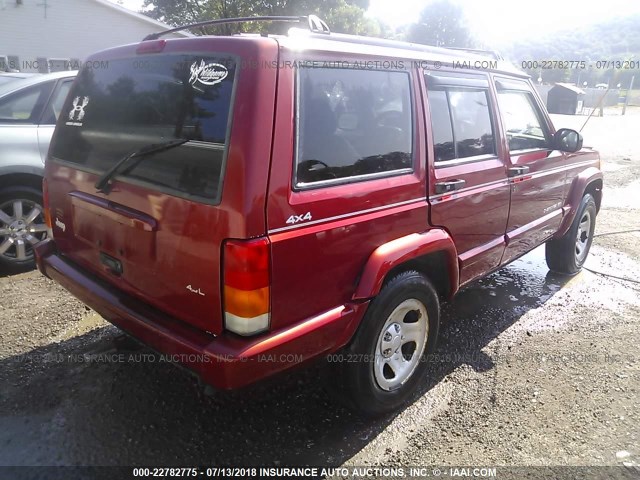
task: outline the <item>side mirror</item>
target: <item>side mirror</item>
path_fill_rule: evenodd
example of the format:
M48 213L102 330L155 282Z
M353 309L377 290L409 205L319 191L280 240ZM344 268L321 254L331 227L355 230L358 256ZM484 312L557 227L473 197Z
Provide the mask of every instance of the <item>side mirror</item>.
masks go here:
M561 128L554 134L554 145L555 149L565 152L576 152L582 149L583 143L583 138L581 134L574 130L566 128Z

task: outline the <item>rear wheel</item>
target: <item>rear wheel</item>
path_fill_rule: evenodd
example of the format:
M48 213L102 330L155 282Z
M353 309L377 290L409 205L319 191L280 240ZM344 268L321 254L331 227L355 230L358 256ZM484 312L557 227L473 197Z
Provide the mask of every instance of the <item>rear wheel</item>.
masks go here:
M403 404L413 395L427 368L427 357L435 346L439 323L439 304L437 294L429 281L418 272L410 271L399 274L386 284L370 305L351 345L344 351L335 355L334 373L339 377L334 379L339 387L334 390L340 398L356 409L370 415L378 415L394 410Z
M577 213L568 231L561 238L549 240L546 244L545 250L547 266L552 270L559 273L572 275L578 273L586 260L593 238L597 210L595 200L591 194L586 194L583 198Z
M47 236L47 227L44 220L42 204L42 195L40 191L27 187L11 187L0 190L0 263L5 266L12 267L31 267L35 264L33 246Z

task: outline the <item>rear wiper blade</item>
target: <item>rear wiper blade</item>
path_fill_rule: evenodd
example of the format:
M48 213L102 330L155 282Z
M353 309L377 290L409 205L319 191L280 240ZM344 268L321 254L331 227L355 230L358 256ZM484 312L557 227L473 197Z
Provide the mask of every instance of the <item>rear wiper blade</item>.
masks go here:
M187 139L181 139L179 140L174 140L161 143L147 145L122 158L101 176L95 184L95 188L100 192L106 194L110 194L111 184L113 177L122 171L124 166L131 160L136 158L140 159L143 157L179 146L190 141ZM133 166L134 165L130 165L129 168Z

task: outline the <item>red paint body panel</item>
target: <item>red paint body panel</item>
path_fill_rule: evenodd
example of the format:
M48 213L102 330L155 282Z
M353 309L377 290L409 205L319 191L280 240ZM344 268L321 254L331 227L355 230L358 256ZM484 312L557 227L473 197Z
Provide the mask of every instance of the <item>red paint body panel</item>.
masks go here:
M498 140L496 156L492 158L436 167L433 161L429 165L429 196L432 207L430 214L431 223L447 230L454 242L459 256L460 284L464 284L497 267L500 263L505 247L504 236L509 214L510 188L506 172L506 145ZM436 183L453 180L465 180L464 188L447 195L437 195L435 187ZM503 136L501 125L492 111L493 128L499 139ZM424 109L428 119L427 124L431 125L431 115L427 102ZM495 104L495 92L491 87L488 92L491 102ZM434 148L432 136L428 134L429 152ZM427 86L423 84L424 95L428 97Z
M38 268L44 274L59 283L80 300L91 306L104 318L175 362L194 371L205 382L221 389L239 388L271 375L302 364L319 356L334 352L346 344L355 331L367 306L368 302L343 305L283 329L273 331L267 334L249 339L241 338L229 333L215 336L190 327L163 312L153 309L138 299L125 294L117 287L104 282L66 259L56 251L54 242L47 240L38 246Z
M216 334L222 333L220 270L221 244L225 238L249 238L266 234L264 205L269 168L268 153L271 147L272 125L277 69L251 67L252 62L273 62L277 60L277 44L273 39L219 38L202 38L184 42L180 40L167 41L161 55L185 52L219 52L238 56L244 68L239 68L232 114L233 121L220 204L210 205L164 194L130 182L116 180L109 195L97 192L94 185L99 175L53 161L47 162L46 173L49 183L52 214L67 226L64 231L53 226L57 245L70 259L107 281L113 282L126 293L137 296L150 305L200 329ZM157 227L152 231L141 230L130 225L130 220L115 212L125 208ZM136 55L136 44L102 52L98 57L105 61ZM122 261L124 273L115 277L100 262L101 251ZM194 295L186 286L201 291L205 295ZM95 207L102 204L110 208Z
M419 107L419 92L416 73L412 72L413 107L414 129L414 173L343 185L299 191L294 190L292 184L295 141L294 117L295 113L295 68L282 68L279 72L278 87L279 91L275 122L271 173L267 206L267 221L272 243L272 294L273 300L272 327L276 328L351 301L358 277L371 254L381 245L414 232L427 230L428 226L428 208L425 191L426 161L424 136L420 135L424 127L424 120ZM304 60L320 62L330 59L341 61L367 60L365 56L313 53L302 56L298 53L284 50L281 55L281 63ZM292 215L299 215L311 212L313 227L305 224L290 226L285 221Z
M371 298L378 294L388 272L394 268L417 258L437 252L444 252L446 256L446 262L448 266L448 277L450 281L448 289L452 297L459 287L457 253L452 238L442 229L433 229L420 234L414 233L397 239L382 245L376 249L367 262L364 269L358 286L353 296L354 300Z
M603 174L599 167L599 158L596 152L591 152L571 160L581 160L586 163L577 164L568 171L569 180L568 183L569 187L564 206L566 210L564 218L555 235L557 237L562 236L570 227L579 206L584 193L590 185L597 185L597 189L601 193ZM600 205L599 199L596 205Z
M427 86L422 68L411 61L417 59L443 60L441 55L428 56L414 50L385 49L318 38L309 41L255 36L170 39L136 52L140 44L105 51L88 59L106 61L123 57L215 52L234 55L242 61L237 74L226 165L220 202L201 202L156 191L139 183L116 178L110 195L97 192L94 185L100 174L58 161L46 161L47 198L54 224L54 237L35 249L39 269L97 311L103 317L160 352L175 355L196 354L196 362L182 356L177 359L213 386L234 389L344 347L356 332L371 299L379 293L388 272L429 253L443 256L446 266L447 290L453 295L461 286L501 266L568 228L585 189L602 180L597 153L585 150L572 155L549 150L510 154L496 99L493 73L485 72L497 146L496 155L435 166ZM413 135L413 168L346 184L299 189L293 185L296 138L296 62L351 62L377 60L400 61L405 63L395 68L409 73ZM222 245L229 239L243 240L266 237L270 250L268 279L270 296L269 330L252 337L241 337L223 329ZM440 194L435 190L437 182L465 180L462 189ZM102 253L122 263L122 273L115 272L100 260ZM509 178L509 167L528 166L528 173ZM554 128L543 108L543 116L551 132Z
M543 242L555 233L562 218L562 209L566 172L564 166L566 162L564 154L560 152L543 150L514 155L510 159L510 166L529 166L529 172L513 179L511 186L511 197L509 219L507 230L507 246L501 263L506 263L524 254Z

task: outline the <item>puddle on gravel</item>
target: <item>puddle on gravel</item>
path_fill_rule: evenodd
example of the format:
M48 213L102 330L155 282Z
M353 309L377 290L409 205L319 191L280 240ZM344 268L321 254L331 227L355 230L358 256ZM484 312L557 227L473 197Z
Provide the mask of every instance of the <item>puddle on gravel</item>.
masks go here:
M506 317L521 316L512 328L513 332L552 330L560 329L576 316L570 314L576 309L582 308L603 309L621 314L630 305L640 305L640 296L633 284L590 272L585 270L573 277L559 275L549 271L544 258L544 245L513 263L463 289L452 303L452 310L445 315L453 319L461 316L480 321L489 317L495 318L500 315ZM585 266L596 271L639 280L640 263L624 254L593 245Z
M477 308L479 303L486 306L503 310L520 309L529 309L545 302L558 291L566 280L550 272L547 267L544 256L544 247L539 247L520 259L490 275L475 282L461 291L459 296L485 297L469 304L470 308ZM466 303L466 302L454 302L457 304Z

